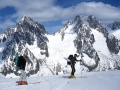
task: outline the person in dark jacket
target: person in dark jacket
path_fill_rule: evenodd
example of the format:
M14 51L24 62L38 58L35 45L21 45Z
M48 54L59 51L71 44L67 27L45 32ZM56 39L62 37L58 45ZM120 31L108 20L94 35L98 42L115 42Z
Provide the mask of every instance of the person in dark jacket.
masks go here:
M27 84L26 77L25 66L26 68L26 61L28 60L28 56L20 56L19 58L20 64L19 62L19 66L21 73L20 78L18 84L19 85L23 85Z
M75 69L75 65L76 61L80 61L82 60L78 60L76 59L77 55L78 54L74 54L74 58L73 56L72 60L70 60L71 62L71 69L72 69L71 73L70 78L75 78L74 74L76 70Z

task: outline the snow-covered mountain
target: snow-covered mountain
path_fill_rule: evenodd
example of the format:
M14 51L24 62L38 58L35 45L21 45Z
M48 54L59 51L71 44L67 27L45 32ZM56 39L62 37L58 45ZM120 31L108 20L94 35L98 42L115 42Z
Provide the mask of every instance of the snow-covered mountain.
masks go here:
M102 71L109 70L120 69L120 52L119 54L120 46L120 39L116 37L114 33L109 33L95 17L91 15L92 16L78 16L80 15L76 16L74 20L70 21L67 22L64 27L59 30L58 32L53 35L48 34L45 29L42 25L34 21L30 18L26 16L23 16L23 17L17 24L15 28L10 28L5 31L5 33L0 35L0 46L1 66L0 64L2 74L6 75L14 73L15 75L19 75L19 72L14 68L14 64L13 60L15 56L16 53L18 52L19 55L28 55L29 59L30 59L27 64L26 71L28 76L31 75L37 74L42 75L46 75L60 73L70 73L70 66L66 66L66 62L68 62L63 58L68 57L69 54L73 54L77 53L79 55L78 59L82 58L83 63L82 61L83 70L86 71ZM80 64L76 62L76 73L81 71L80 70Z
M76 33L76 39L72 42L74 42L74 46L76 47L77 51L77 53L79 53L83 59L83 65L88 68L88 71L97 70L105 70L118 68L117 69L120 67L120 58L118 53L119 53L120 46L119 41L113 34L108 33L108 31L102 26L100 22L98 22L94 16L76 16L76 17L72 22L68 22L60 31L59 33L61 34L61 39L64 40L65 35L68 34L72 33Z
M38 23L33 21L31 18L24 16L23 17L17 24L15 28L9 28L4 32L5 33L0 35L0 39L1 43L0 42L1 54L1 58L3 65L1 71L1 72L5 75L12 73L16 74L17 75L19 74L16 69L15 71L14 65L14 63L13 61L16 54L17 52L20 55L29 55L27 56L31 59L28 62L27 69L28 75L34 74L38 72L40 68L40 62L38 60L41 54L39 53L42 52L46 52L46 56L49 56L48 52L48 48L47 44L48 40L49 39L44 35L48 33L46 32L44 26ZM34 49L35 48L30 46L35 46L36 44L37 49ZM30 48L32 48L31 52L30 50L29 47ZM36 52L36 54L33 53ZM34 55L38 54L37 55L37 56Z

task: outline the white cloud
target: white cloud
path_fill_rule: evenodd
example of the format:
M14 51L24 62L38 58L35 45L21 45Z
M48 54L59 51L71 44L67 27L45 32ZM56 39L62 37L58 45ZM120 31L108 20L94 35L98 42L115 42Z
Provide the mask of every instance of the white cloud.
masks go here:
M97 2L86 2L80 3L75 6L72 6L67 8L63 8L59 6L55 6L57 5L53 4L54 2L54 0L46 0L44 1L42 0L42 2L38 0L35 1L31 0L29 1L23 0L27 2L26 3L20 2L20 3L17 7L15 4L15 8L16 7L18 11L14 16L19 17L23 16L24 14L30 16L30 17L35 19L41 22L47 21L58 20L62 20L71 19L75 17L77 15L83 14L86 15L92 15L96 16L99 20L117 20L119 19L120 21L120 8L115 7L107 4L105 4L101 2L95 3Z
M14 22L9 19L5 20L7 21L1 22L0 23L0 29L3 30L4 30L11 27L15 25L15 22Z
M16 12L12 17L17 17L19 18L23 16L24 15L26 15L38 21L45 22L45 21L60 20L65 20L74 18L77 15L83 14L88 15L93 15L97 17L98 19L103 20L113 20L120 19L120 8L115 7L107 4L105 4L101 2L84 2L80 3L75 6L70 6L72 7L65 8L55 5L55 0L1 0L2 4L1 2L0 7L13 6L17 10L17 14Z
M55 1L57 0L1 0L0 7L1 8L8 6L12 6L15 7L15 8L17 12L10 17L12 18L17 17L18 19L18 20L24 15L26 15L30 17L34 20L41 23L43 22L47 22L56 20L60 20L64 21L72 19L74 19L76 15L94 15L97 19L98 20L102 22L109 22L109 21L111 22L115 20L120 20L120 8L116 7L106 4L105 4L101 2L82 2L78 4L75 6L71 6L67 8L64 8L57 5L55 5Z
M120 20L120 16L119 18L120 14L120 8L115 7L107 4L105 4L101 2L95 3L97 2L87 2L89 3L84 2L82 3L81 3L75 6L75 10L74 8L76 14L91 15L97 16L96 17L97 19L101 21L103 21L110 20L108 21Z

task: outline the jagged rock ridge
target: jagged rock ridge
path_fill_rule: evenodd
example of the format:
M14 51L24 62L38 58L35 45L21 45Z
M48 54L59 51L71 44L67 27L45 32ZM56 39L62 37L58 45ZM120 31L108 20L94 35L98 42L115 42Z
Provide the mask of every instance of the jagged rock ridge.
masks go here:
M118 21L116 21L112 23L107 26L109 27L113 30L115 30L120 29L120 22Z

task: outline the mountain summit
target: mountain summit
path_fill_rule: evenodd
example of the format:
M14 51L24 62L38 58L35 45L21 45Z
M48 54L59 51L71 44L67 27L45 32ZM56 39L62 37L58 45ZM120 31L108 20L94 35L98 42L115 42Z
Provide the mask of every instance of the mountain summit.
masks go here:
M16 54L17 52L20 55L27 55L30 59L28 63L28 67L29 66L27 69L28 71L28 75L37 73L39 71L40 67L38 59L33 53L33 52L29 50L29 47L35 45L36 45L37 48L38 46L38 54L41 55L40 52L41 54L40 50L41 51L47 52L46 53L47 58L49 54L48 53L48 49L47 44L48 40L46 36L44 35L48 33L46 31L44 27L44 26L36 22L35 22L30 18L26 16L24 16L17 24L15 28L8 28L2 36L1 34L1 42L3 50L1 51L2 61L4 61L4 64L1 71L3 71L1 72L5 75L12 73L16 73L14 74L18 75L18 73L15 69L14 71L13 65L14 67L14 63L13 61Z

